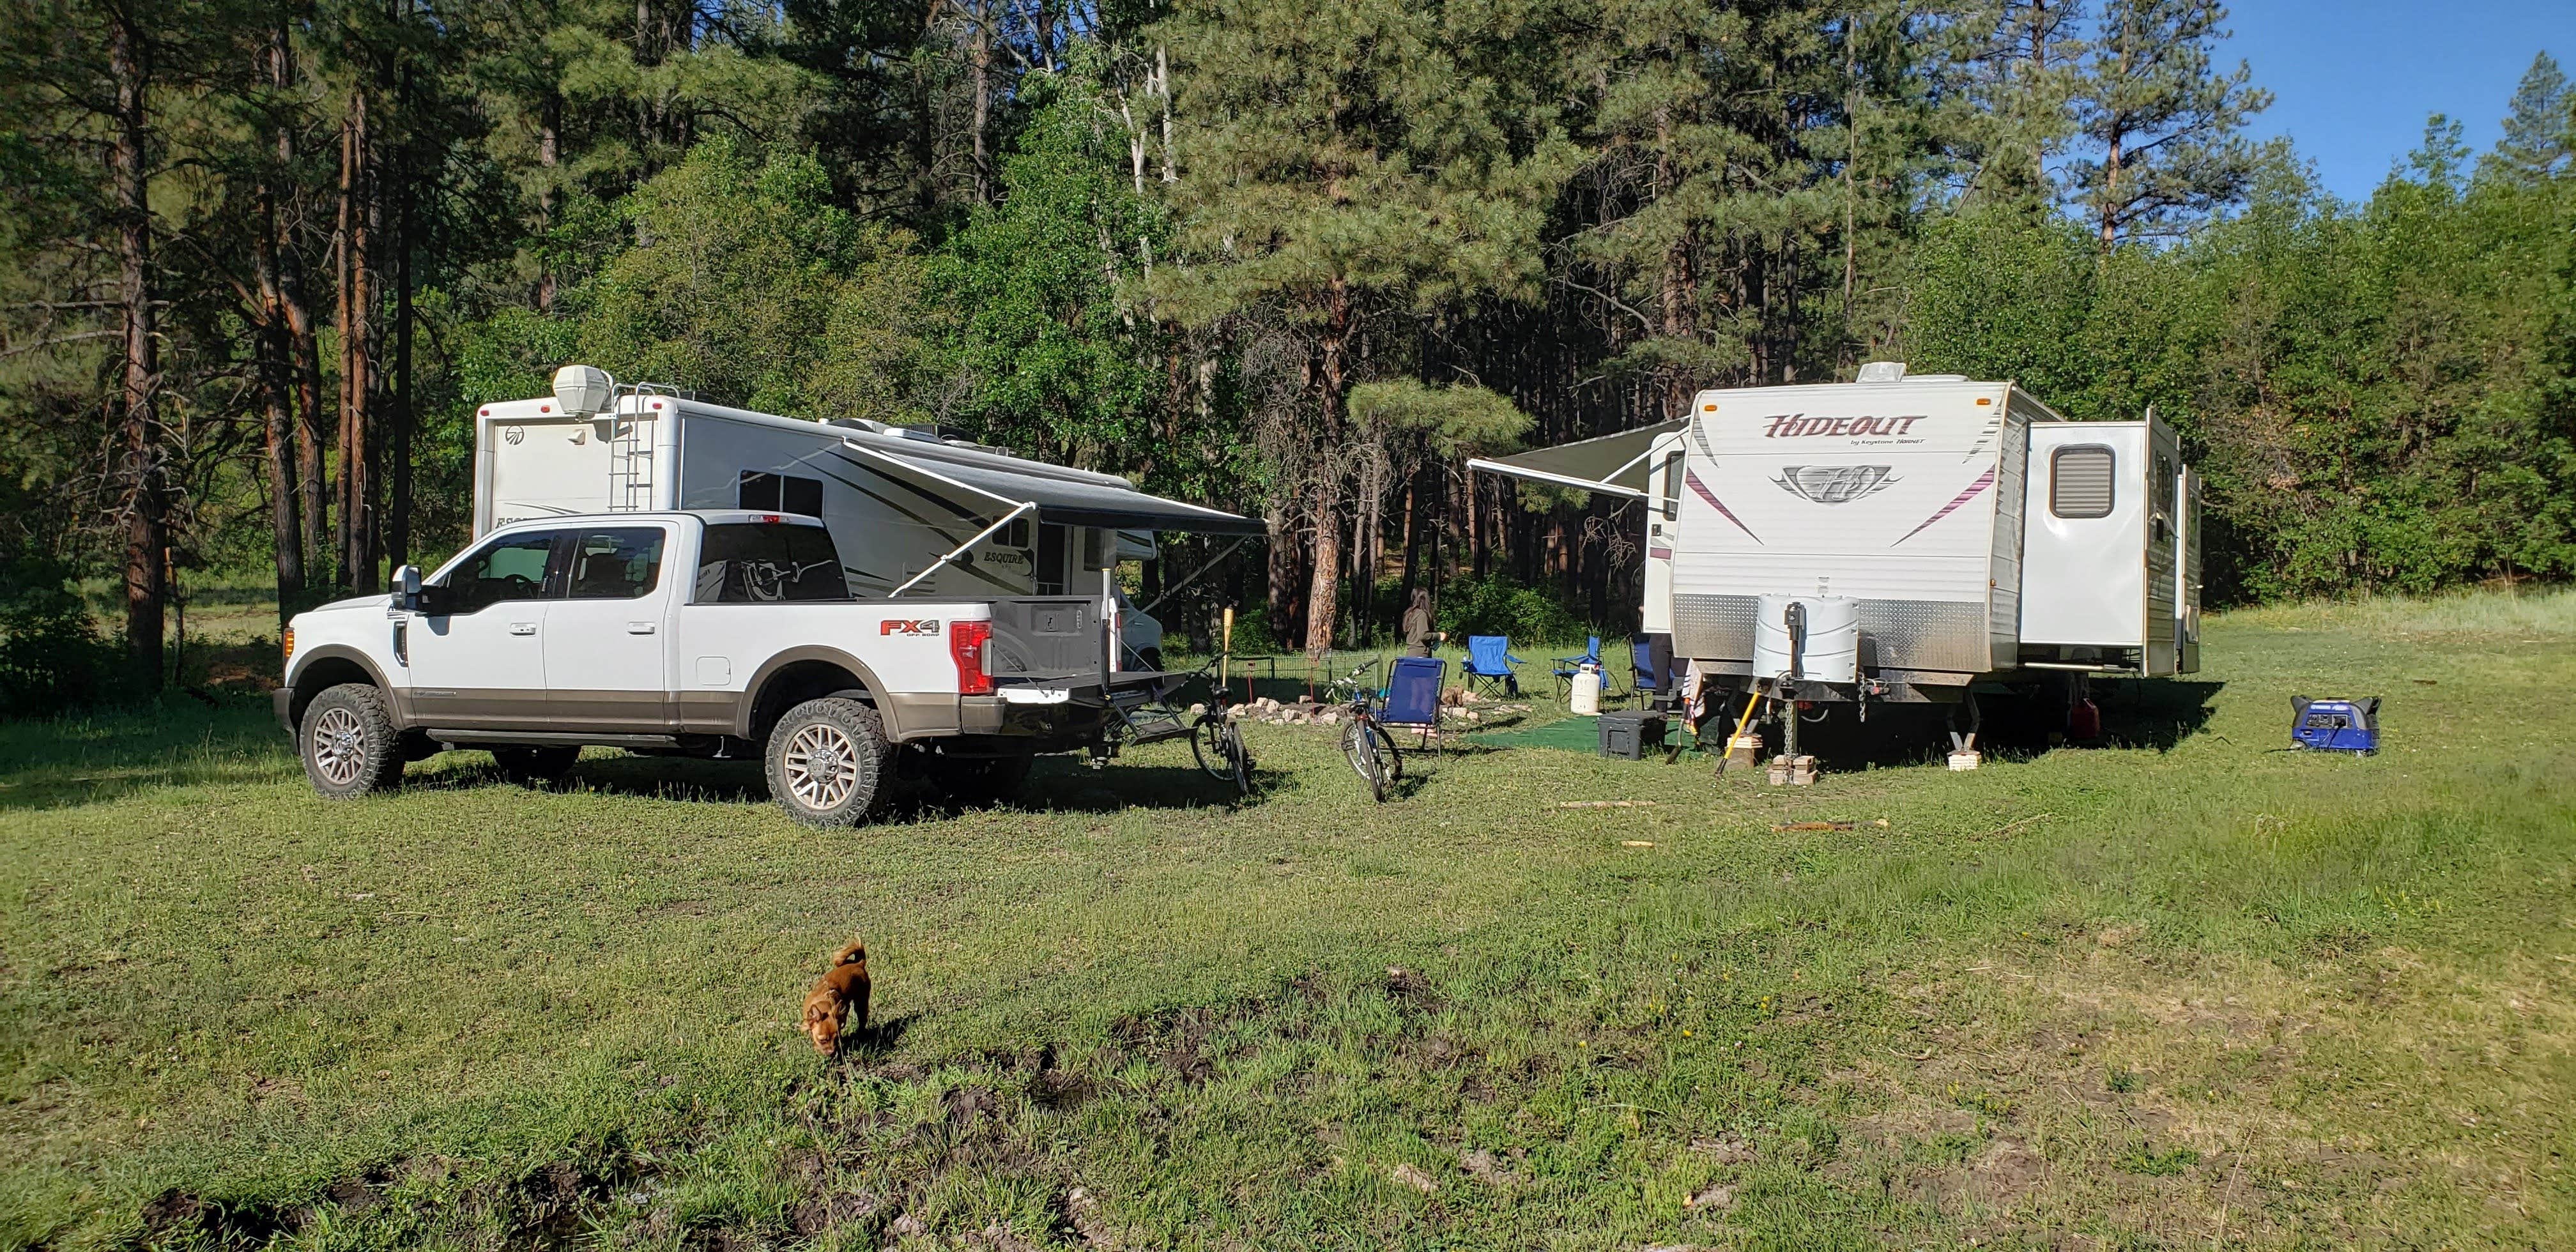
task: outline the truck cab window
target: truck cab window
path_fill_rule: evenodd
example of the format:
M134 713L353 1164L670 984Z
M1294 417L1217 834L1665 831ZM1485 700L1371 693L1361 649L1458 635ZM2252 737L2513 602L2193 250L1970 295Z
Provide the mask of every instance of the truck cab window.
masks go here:
M666 532L657 527L637 527L578 531L570 553L570 599L633 599L651 592L657 584Z
M731 603L844 600L850 598L846 580L829 532L816 526L757 523L708 525L696 574L693 599L698 603Z
M562 531L519 533L494 541L467 558L447 578L439 606L447 614L468 615L496 603L551 598L549 575L553 565L551 557Z

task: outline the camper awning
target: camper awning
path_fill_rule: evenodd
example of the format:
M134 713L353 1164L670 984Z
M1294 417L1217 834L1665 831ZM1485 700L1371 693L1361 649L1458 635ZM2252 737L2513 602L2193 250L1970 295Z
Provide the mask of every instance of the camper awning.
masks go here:
M928 480L962 485L996 502L995 516L1009 508L1030 507L1042 522L1084 527L1192 533L1253 535L1267 533L1262 521L1112 485L1106 476L1066 477L1017 472L988 465L962 463L956 459L916 456L853 440L845 444L887 462L897 463Z
M1470 459L1470 469L1590 491L1598 491L1629 498L1645 498L1648 493L1650 469L1646 461L1655 438L1681 429L1685 419L1677 419L1606 436L1502 457Z

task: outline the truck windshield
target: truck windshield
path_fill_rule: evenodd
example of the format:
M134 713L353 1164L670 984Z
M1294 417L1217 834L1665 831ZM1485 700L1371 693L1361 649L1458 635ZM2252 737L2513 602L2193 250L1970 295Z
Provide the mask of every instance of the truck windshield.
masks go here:
M700 603L848 600L847 584L828 531L820 527L785 524L746 523L709 525L706 530L695 582L695 600Z

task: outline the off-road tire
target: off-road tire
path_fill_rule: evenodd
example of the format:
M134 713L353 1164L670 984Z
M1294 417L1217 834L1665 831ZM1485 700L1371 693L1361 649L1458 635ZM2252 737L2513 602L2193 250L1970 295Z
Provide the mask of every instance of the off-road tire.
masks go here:
M509 781L528 787L550 787L561 783L579 758L579 746L494 747L492 754L502 776Z
M853 699L829 697L805 702L790 709L771 729L763 753L770 794L794 821L819 828L849 828L863 823L884 793L891 766L889 746L880 717L874 708Z
M297 739L300 759L315 790L326 798L349 799L396 787L402 778L405 748L384 695L371 684L351 683L332 686L315 697L308 705L299 724Z
M1030 776L1035 760L1034 753L989 757L968 757L929 753L921 763L922 775L945 796L959 803L981 804L1005 801L1017 795Z

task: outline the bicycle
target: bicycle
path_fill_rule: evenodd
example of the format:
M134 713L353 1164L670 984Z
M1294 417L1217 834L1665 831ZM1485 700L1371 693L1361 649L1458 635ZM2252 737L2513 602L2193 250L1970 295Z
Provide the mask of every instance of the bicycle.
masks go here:
M1383 804L1391 788L1402 779L1402 753L1375 714L1375 695L1370 686L1359 681L1361 675L1375 669L1377 661L1369 661L1354 668L1329 686L1337 702L1343 703L1349 719L1341 735L1344 755L1356 773L1369 784L1374 799Z
M1218 780L1234 782L1240 796L1248 797L1252 791L1251 776L1256 765L1242 738L1237 720L1228 715L1232 702L1222 678L1212 680L1210 699L1189 727L1192 754L1202 770ZM1211 677L1219 662L1214 658L1194 672L1196 676Z

